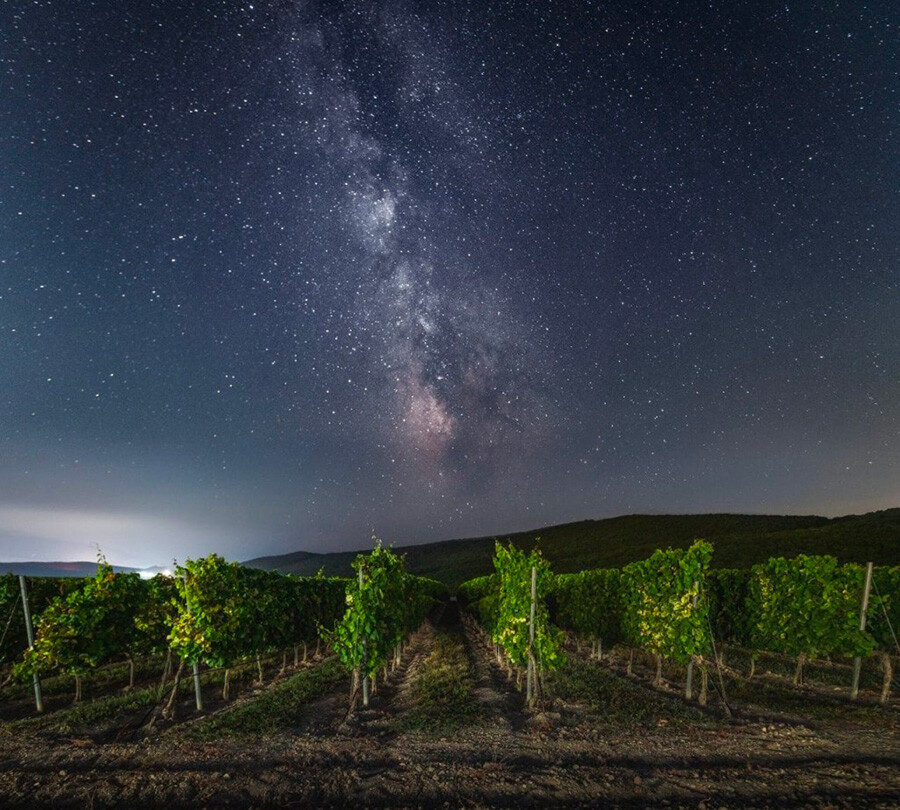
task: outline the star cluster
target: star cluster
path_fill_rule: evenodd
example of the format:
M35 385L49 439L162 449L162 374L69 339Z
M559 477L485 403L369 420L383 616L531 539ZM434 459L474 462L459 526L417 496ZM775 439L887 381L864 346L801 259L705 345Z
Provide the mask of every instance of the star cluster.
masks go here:
M499 2L121 3L37 0L0 9L0 558L91 557L95 541L116 562L152 563L217 550L235 559L302 548L319 551L364 546L371 530L402 544L638 511L848 512L895 506L900 484L900 174L897 40L900 14L894 3L545 3Z

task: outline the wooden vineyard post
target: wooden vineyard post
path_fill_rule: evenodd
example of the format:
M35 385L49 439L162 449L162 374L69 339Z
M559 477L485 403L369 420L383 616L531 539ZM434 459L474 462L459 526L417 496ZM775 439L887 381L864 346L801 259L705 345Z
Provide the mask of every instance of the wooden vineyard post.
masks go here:
M528 706L532 705L537 693L537 686L535 682L537 675L535 664L534 652L536 603L536 585L537 573L536 566L532 566L531 571L531 595L529 629L529 641L527 667L526 694Z
M199 662L195 660L192 664L193 679L195 692L195 701L197 711L203 711L203 706L200 682L199 666ZM190 614L190 607L188 602L187 605L187 610Z
M363 707L368 707L369 703L369 685L370 683L369 678L365 671L365 658L364 658L362 670L362 699Z
M25 575L19 575L19 579L23 608L27 639L30 649L34 648L34 636L27 590ZM35 703L37 712L43 712L44 708L43 703L40 682L37 672L33 672L33 684L35 699Z
M868 562L866 570L865 581L860 612L860 622L859 626L860 632L865 631L866 626L868 605L873 573L873 562ZM859 681L861 668L861 656L855 656L853 664L853 673L850 697L852 700L856 700L858 696Z
M368 707L369 703L369 678L367 674L367 640L364 638L363 643L364 652L361 667L362 689L362 699L363 707ZM363 574L362 565L359 566L358 577L360 589L362 591L363 583Z
M172 649L171 646L167 649L167 652L162 674L160 684L160 694L162 694L162 690L171 672L171 663Z
M692 681L694 660L693 662L693 655L687 665L685 692L685 697L688 701L692 699ZM698 601L699 591L699 581L695 580L693 584L694 590L694 595L692 601L693 609L696 609Z
M203 711L203 706L200 682L199 664L195 660L192 665L193 673L193 678L195 693L196 707L198 711Z

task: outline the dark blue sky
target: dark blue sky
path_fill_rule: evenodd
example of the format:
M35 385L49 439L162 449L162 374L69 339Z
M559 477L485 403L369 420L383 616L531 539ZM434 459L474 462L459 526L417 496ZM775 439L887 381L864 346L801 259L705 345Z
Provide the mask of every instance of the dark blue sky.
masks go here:
M320 551L364 547L372 529L396 544L517 530L565 520L649 511L720 511L839 514L899 505L900 478L900 88L897 45L900 10L896 3L268 3L68 2L5 3L0 10L0 559L92 558L98 543L113 563L149 564L217 551L236 559L300 549Z

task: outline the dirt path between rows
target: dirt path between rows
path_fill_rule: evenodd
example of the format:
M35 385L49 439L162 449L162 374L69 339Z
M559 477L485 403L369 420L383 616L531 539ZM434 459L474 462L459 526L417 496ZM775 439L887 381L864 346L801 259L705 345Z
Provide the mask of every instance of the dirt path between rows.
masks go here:
M298 736L308 736L319 741L332 737L346 738L369 734L378 738L388 736L397 724L398 719L409 707L410 683L420 662L429 653L434 633L432 623L426 623L408 639L399 667L390 672L387 681L383 679L382 673L378 673L376 686L368 707L361 706L357 697L353 712L348 715L350 707L350 691L349 678L333 690L309 703L302 711L292 731Z
M491 725L508 733L522 729L525 724L524 703L521 693L511 688L509 683L496 659L493 646L489 639L477 628L472 620L464 616L463 623L467 651L476 679L476 685L473 691L473 700L479 701L486 709Z
M482 707L476 718L451 733L435 734L408 726L415 703L412 684L434 645L435 633L458 624L459 618L452 603L445 615L413 636L397 671L378 690L369 705L347 721L349 678L284 721L278 733L257 738L199 743L183 734L164 732L136 743L95 745L83 738L53 739L0 732L0 804L12 807L448 807L745 807L897 807L900 803L900 722L896 709L888 709L877 729L818 721L810 725L723 719L691 714L677 698L650 693L604 665L579 661L579 694L555 699L541 712L525 712L521 695L496 663L492 649L471 625L462 634L473 674L470 698ZM609 722L614 710L633 701L637 709L632 722Z

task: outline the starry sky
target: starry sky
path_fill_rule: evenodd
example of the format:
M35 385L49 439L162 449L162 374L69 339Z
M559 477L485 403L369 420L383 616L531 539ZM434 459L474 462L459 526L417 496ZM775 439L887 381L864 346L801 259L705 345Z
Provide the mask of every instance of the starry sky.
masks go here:
M0 559L93 559L98 545L115 564L148 565L217 551L232 560L297 550L326 551L366 547L372 531L399 545L637 512L850 513L900 505L900 7L894 2L418 2L102 2L29 0L0 6Z

